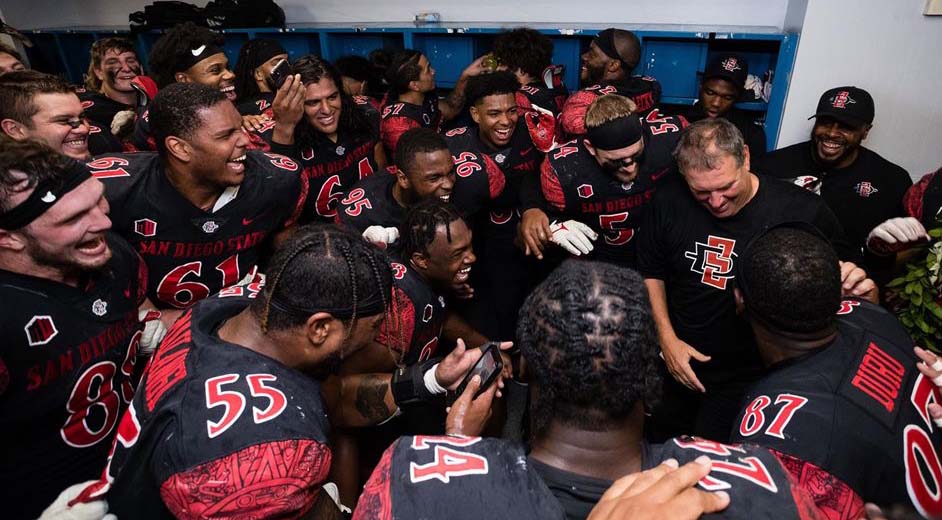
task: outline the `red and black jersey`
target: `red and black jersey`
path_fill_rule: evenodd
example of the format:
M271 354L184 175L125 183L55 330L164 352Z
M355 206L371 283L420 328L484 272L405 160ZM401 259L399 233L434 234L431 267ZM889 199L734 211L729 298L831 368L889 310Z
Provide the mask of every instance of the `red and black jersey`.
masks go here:
M332 141L323 134L307 127L304 139L296 135L296 145L287 146L272 142L274 124L267 125L260 135L270 143L272 152L288 155L300 163L309 183L310 194L303 215L305 221L316 221L333 222L336 218L338 201L347 194L355 183L379 170L375 155L375 148L378 141L379 114L364 96L354 96L355 110L363 110L375 131L371 134L355 134L338 128L337 142ZM302 120L301 125L308 124Z
M608 94L617 94L631 99L635 103L637 113L644 116L659 105L661 94L661 85L655 78L644 76L632 76L623 83L600 83L578 91L570 95L564 105L559 120L561 129L569 139L586 134L585 115L589 107L596 98Z
M904 207L907 215L919 219L927 230L939 227L942 216L942 169L925 175L915 184L907 190L903 200Z
M751 330L745 320L737 315L733 292L737 254L758 233L768 227L784 222L800 221L815 225L835 246L841 259L856 259L837 219L821 198L798 187L760 175L757 193L736 215L721 219L715 217L693 197L683 179L678 178L659 187L638 238L637 254L639 271L647 278L664 280L671 323L678 337L713 359L697 367L697 375L707 388L715 381L729 381L730 374L740 375L758 370L760 366Z
M437 132L441 130L442 116L438 105L439 101L437 93L433 91L426 94L422 106L400 101L389 102L382 108L382 119L380 129L380 135L388 157L392 160L395 155L396 146L401 135L411 129L420 127L429 128Z
M99 126L90 124L87 144L89 152L92 156L110 153L120 153L124 151L123 143L113 135L109 126Z
M88 490L88 496L107 496L110 512L125 518L298 518L311 509L330 468L331 452L327 444L328 422L317 381L251 349L219 339L217 331L224 322L244 310L256 295L261 284L231 287L186 311L175 323L148 364L132 404L121 419L113 447L99 485Z
M541 190L551 215L559 220L573 219L590 226L599 236L594 245L593 257L601 260L634 266L636 261L636 241L634 236L642 225L657 188L666 181L678 176L676 164L672 153L686 124L683 118L672 116L660 117L657 111L652 111L644 121L643 128L644 150L637 176L632 182L624 183L602 169L595 158L587 151L583 137L573 140L548 153L541 169Z
M558 118L569 95L568 90L563 84L558 88L548 88L541 83L535 82L521 87L516 94L516 103L521 112L521 116L524 120L533 143L539 151L546 152L556 144ZM538 111L533 107L537 107L545 111Z
M139 257L123 239L109 232L107 239L112 251L112 258L103 270L89 275L84 290L48 280L0 270L0 298L7 303L0 314L0 331L5 339L0 350L0 492L6 518L36 518L67 486L97 477L105 463L118 420L133 396L141 370L135 370L141 327L138 318L138 308L145 298L147 271Z
M910 502L925 516L932 518L942 516L942 501L938 497L942 464L938 453L942 443L942 432L932 423L927 407L930 402L941 403L938 388L917 370L912 340L897 319L881 307L859 299L844 299L837 314L837 336L833 342L808 354L772 365L766 376L747 391L743 409L732 427L732 438L759 444L799 459L793 466L798 471L807 471L804 462L835 477L834 488L821 493L820 503L840 503L834 499L848 494L842 487L848 487L865 501L884 506Z
M272 92L260 92L253 96L241 99L237 102L236 107L240 114L244 116L249 115L263 115L272 116L272 105L276 94Z
M395 320L385 320L376 341L396 351L400 359L400 365L410 366L434 356L438 346L446 314L446 303L444 297L440 295L406 262L394 257L390 263L393 275L393 281L391 314Z
M358 182L347 192L347 196L341 200L337 210L337 222L362 234L368 227L376 225L384 227L399 227L405 215L405 209L393 198L393 187L396 182L396 168L392 166L384 171L368 177Z
M196 207L174 188L168 180L161 160L156 153L120 154L100 157L88 163L94 176L104 183L114 230L131 243L147 264L150 273L148 295L154 304L162 308L183 308L241 280L256 269L261 247L266 244L269 236L296 223L307 196L307 180L296 161L280 155L249 151L246 155L244 180L240 186L226 190L219 200L230 200L215 211L207 211Z
M110 128L113 119L118 112L135 109L135 107L114 100L99 92L84 90L81 92L77 92L86 118L95 125Z
M542 520L563 520L565 516L559 504L527 461L526 455L521 446L504 440L478 437L414 436L399 438L388 448L366 484L353 515L354 520L411 520L420 518L462 520L497 519Z

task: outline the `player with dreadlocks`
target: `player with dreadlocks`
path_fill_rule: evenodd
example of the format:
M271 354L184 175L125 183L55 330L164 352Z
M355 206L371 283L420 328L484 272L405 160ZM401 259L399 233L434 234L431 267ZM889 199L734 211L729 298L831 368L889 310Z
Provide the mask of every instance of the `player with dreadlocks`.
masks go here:
M288 59L288 53L276 40L268 38L258 38L247 41L241 48L235 70L235 84L237 96L237 108L241 115L270 115L276 89L271 78L271 71L280 61Z
M130 407L120 423L112 454L101 480L85 489L80 500L85 501L106 495L113 513L129 518L192 518L210 516L294 517L310 514L315 518L331 518L336 509L321 489L331 464L331 451L327 444L331 423L350 426L371 424L391 416L398 402L424 398L455 384L476 360L472 352L441 361L427 379L424 372L410 372L397 378L387 375L347 377L334 391L325 390L326 407L318 381L375 335L387 312L391 280L384 255L359 237L332 226L312 226L299 231L274 254L268 285L254 284L229 288L195 306L177 321L153 358ZM273 470L257 471L261 460Z
M731 499L724 518L814 518L802 492L791 488L787 472L770 451L748 446L729 446L693 438L676 438L663 445L649 445L643 438L645 407L656 401L660 391L658 343L643 280L636 272L605 263L568 260L534 291L522 307L517 337L530 373L533 427L529 457L515 444L495 439L404 437L390 448L368 484L354 518L378 518L367 514L392 510L392 518L445 518L461 519L475 517L536 519L561 517L554 511L561 503L569 519L583 519L615 479L657 466L671 457L681 464L708 454L714 470L701 487L710 490L724 489ZM726 500L718 500L711 512L724 507Z
M296 60L292 66L292 72L303 86L302 94L290 104L275 103L273 109L274 125L267 125L261 135L272 145L272 150L290 156L300 162L311 185L311 193L304 214L306 220L332 221L337 214L338 203L357 181L369 176L385 167L386 159L379 137L379 114L365 97L348 95L343 92L341 76L332 65L319 56L307 55Z

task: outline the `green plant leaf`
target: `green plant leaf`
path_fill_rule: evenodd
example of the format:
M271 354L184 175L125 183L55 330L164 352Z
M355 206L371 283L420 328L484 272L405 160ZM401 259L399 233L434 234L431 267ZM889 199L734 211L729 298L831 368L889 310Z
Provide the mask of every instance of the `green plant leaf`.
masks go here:
M898 277L900 278L896 278L890 282L884 287L889 288L893 288L898 287L904 284L906 280L905 281L905 277Z
M928 231L928 235L933 238L938 238L942 237L942 228L936 228Z

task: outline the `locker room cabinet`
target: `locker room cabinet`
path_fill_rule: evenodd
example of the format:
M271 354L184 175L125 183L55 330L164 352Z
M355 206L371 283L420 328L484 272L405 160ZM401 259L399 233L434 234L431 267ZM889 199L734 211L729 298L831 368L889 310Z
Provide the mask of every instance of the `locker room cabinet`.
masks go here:
M656 77L663 84L662 105L691 105L696 99L701 73L708 62L723 52L737 52L749 63L749 72L763 79L767 71L771 71L772 93L769 102L758 101L742 103L736 106L754 112L757 119L764 122L770 149L775 147L798 42L798 33L784 33L768 27L707 27L651 25L640 26L620 25L633 30L642 41L642 59L634 73ZM426 54L437 72L438 85L445 89L452 88L464 67L472 60L490 50L495 36L501 31L519 25L476 25L453 23L415 25L374 23L345 26L334 24L316 24L294 25L286 29L231 29L222 31L226 36L225 52L234 68L240 46L250 38L269 37L279 40L288 51L291 59L310 53L319 54L329 60L350 54L366 56L374 49L414 48ZM49 29L27 31L35 44L27 53L34 68L50 71L63 70L70 81L80 83L88 66L90 45L97 39L117 34L131 36L127 28ZM597 26L530 24L536 29L550 36L554 43L554 62L566 66L565 80L570 89L578 88L579 58L601 28ZM134 35L142 62L147 66L147 54L160 34L159 30Z

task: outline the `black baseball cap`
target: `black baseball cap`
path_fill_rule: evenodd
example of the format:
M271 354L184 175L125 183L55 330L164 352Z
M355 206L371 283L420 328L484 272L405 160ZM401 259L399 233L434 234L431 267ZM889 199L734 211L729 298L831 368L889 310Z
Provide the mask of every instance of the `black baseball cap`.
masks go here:
M714 61L708 64L703 74L703 81L714 78L720 78L730 82L736 87L741 94L744 90L748 72L748 63L736 54L724 54Z
M822 116L830 117L854 127L862 127L872 124L875 110L872 96L865 90L852 86L843 86L830 89L821 96L815 114L808 119Z

